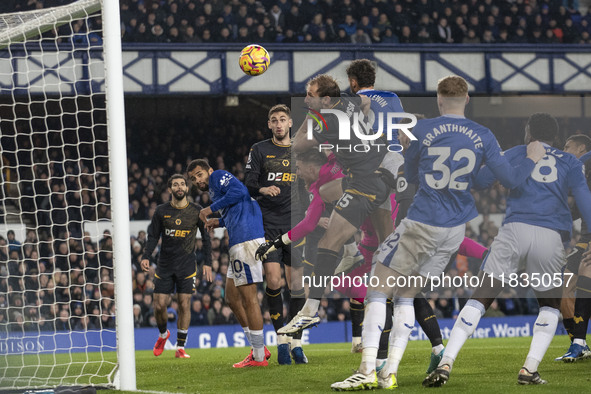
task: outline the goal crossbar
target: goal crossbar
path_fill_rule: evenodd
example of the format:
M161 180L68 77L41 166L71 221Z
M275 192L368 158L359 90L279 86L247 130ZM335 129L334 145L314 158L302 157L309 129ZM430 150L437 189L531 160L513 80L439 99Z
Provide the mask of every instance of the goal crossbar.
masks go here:
M70 22L73 20L82 18L101 10L101 0L80 0L71 4L47 9L35 10L17 13L4 14L0 22L0 50L8 46L17 42L22 42L29 38L35 37L57 27Z

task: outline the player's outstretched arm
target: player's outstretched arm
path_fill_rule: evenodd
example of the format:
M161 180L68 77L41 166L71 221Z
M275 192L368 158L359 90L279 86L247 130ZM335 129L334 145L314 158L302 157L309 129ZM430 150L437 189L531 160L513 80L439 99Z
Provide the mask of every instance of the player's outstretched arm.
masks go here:
M276 238L271 241L268 241L263 244L261 244L255 253L255 257L259 260L263 260L270 253L283 247L291 244L291 241L289 237L288 232L277 236Z
M247 196L250 200L250 195L248 191L244 185L238 180L234 176L230 176L219 188L219 192L217 192L223 196L219 200L215 201L209 208L211 212L214 212L231 206L236 204L241 201ZM213 182L218 182L217 178L215 181L212 179Z
M499 151L498 156L494 161L494 165L488 163L490 169L496 178L500 181L503 186L511 189L516 187L523 183L530 175L535 166L536 163L546 155L546 150L543 144L537 140L527 145L527 156L519 160L515 166L512 166L509 159L505 156L501 156ZM487 156L487 162L490 160Z
M485 189L491 186L496 180L496 178L488 166L483 166L479 171L477 176L473 184L473 189L480 190Z
M298 241L302 239L307 235L313 231L316 227L321 217L325 207L325 205L320 196L316 192L306 212L305 216L288 234L291 241Z
M157 245L162 231L162 219L158 209L154 213L150 224L147 231L147 241L145 246L144 251L140 265L144 271L149 271L150 262L149 260Z

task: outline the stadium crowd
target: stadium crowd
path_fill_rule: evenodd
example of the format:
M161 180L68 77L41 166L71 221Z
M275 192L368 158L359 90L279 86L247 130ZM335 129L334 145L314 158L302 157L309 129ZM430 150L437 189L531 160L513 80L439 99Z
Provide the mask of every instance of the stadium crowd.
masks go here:
M591 42L591 16L588 12L580 13L578 0L507 0L503 1L481 0L345 0L259 0L121 0L122 33L124 42L179 43L273 43L343 43L364 44L459 43L474 44L479 43L586 44ZM74 0L4 0L0 6L0 13L38 9L70 3ZM72 26L78 32L86 26Z

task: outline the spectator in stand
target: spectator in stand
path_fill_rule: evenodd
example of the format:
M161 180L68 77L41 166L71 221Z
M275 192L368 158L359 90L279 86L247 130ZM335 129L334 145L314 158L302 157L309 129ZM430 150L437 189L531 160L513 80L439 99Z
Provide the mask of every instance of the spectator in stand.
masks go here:
M356 34L357 28L357 24L353 18L354 17L350 14L346 14L344 19L344 23L343 23L338 26L340 30L341 29L345 30L348 36L352 36Z
M371 29L373 30L372 31L370 37L372 43L377 44L381 43L381 34L379 28L375 27Z
M393 33L393 29L391 27L387 27L381 41L382 44L395 44L399 43L399 40L397 36Z
M404 25L406 26L403 26L400 33L399 42L402 44L407 44L414 43L414 38L413 38L411 29L408 25Z
M480 38L476 35L476 31L473 29L468 29L467 34L464 38L463 37L462 43L467 44L476 44L480 43Z
M353 44L360 44L369 45L372 43L371 39L368 35L362 28L358 28L356 32L356 34L351 37L351 40Z
M437 37L440 43L452 43L454 42L451 29L446 18L443 17L439 19L437 27Z
M306 34L310 34L312 36L312 40L318 38L319 32L323 30L325 30L325 25L323 21L323 17L322 14L318 13L314 17L312 21L303 28L303 32Z

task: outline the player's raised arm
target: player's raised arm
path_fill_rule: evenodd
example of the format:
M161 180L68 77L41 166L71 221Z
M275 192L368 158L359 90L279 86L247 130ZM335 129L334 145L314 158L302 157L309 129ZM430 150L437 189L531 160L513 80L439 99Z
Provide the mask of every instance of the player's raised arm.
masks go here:
M507 158L501 155L499 146L494 139L495 144L489 143L485 150L487 156L485 160L490 170L503 186L511 189L520 186L531 173L535 166L535 164L545 156L546 150L541 142L535 141L528 144L527 149L527 156L521 159L516 165L512 166Z
M214 202L210 207L213 212L223 209L236 204L245 198L251 198L245 186L232 175L225 171L220 171L218 170L212 174L211 179L212 183L211 188L217 189L215 193L222 195L220 199Z
M147 234L148 238L145 246L143 255L142 257L141 266L144 271L148 271L150 265L149 260L157 245L161 235L162 223L162 219L160 214L158 210L156 210L153 216L150 224L148 228Z
M474 181L473 186L474 189L479 190L485 189L491 186L497 179L496 177L488 165L484 165L479 171ZM519 157L521 150L516 147L508 150L502 154L512 165L520 162L522 158Z

